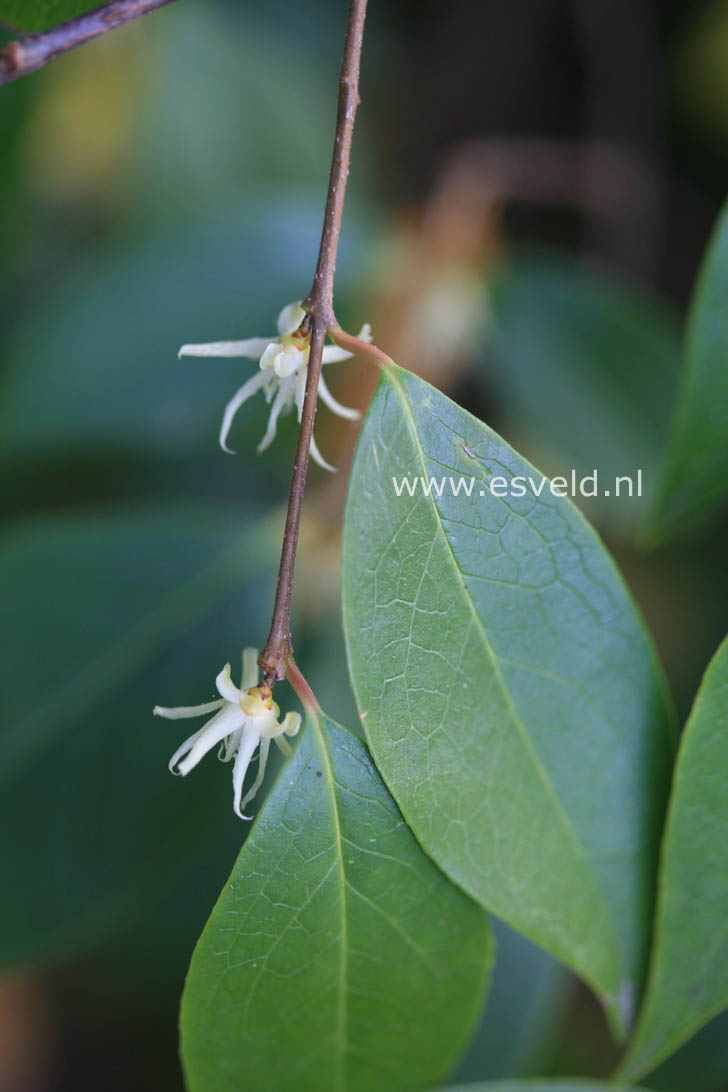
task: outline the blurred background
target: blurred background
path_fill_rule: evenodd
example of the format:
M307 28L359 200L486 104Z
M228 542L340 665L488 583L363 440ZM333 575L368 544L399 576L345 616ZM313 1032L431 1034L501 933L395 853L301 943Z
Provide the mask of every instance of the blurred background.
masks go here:
M181 1092L176 1032L178 1000L191 950L247 832L231 811L229 770L209 761L183 783L165 770L180 728L151 718L152 705L205 701L214 673L246 643L264 643L296 432L289 417L264 460L254 454L267 420L262 399L241 411L230 440L240 456L223 456L216 437L223 407L254 366L249 361L175 359L180 343L271 334L280 307L308 291L317 249L334 124L336 85L345 14L344 0L181 1L0 90L0 452L4 525L0 542L0 596L4 609L0 822L3 830L0 1015L0 1092ZM726 630L726 514L649 550L638 544L661 456L679 367L683 318L700 257L728 186L728 0L371 0L358 127L337 280L338 319L352 331L371 320L378 345L481 417L546 473L644 474L645 499L582 502L619 563L654 633L682 723L706 663ZM530 944L501 926L493 991L461 1078L609 1073L616 1056L598 1005L570 975ZM328 713L353 728L356 721L346 675L338 605L339 531L356 429L321 410L315 426L319 447L340 469L335 478L311 467L295 603L296 656ZM714 1022L643 1084L663 1092L723 1092L728 1086L728 1020ZM376 380L370 365L358 361L328 375L339 400L364 410Z

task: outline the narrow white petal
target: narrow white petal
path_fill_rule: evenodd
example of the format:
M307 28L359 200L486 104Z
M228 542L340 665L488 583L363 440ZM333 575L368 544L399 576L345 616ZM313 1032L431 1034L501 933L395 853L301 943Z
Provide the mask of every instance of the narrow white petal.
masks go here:
M237 341L228 341L200 344L187 344L182 346L179 351L178 356L213 357L246 357L258 360L270 342L271 338L252 338L247 340Z
M336 345L326 345L322 352L322 363L326 364L342 362L354 356L354 354Z
M297 411L297 418L299 423L301 422L304 402L307 378L307 368L296 373L294 380L294 400Z
M310 455L320 467L330 472L335 473L337 468L326 462L317 447L314 437L312 433L310 447Z
M168 764L169 771L176 775L180 772L176 769L177 763L182 756L192 749L193 745L203 736L208 726L205 725L186 740L173 754Z
M302 720L300 712L289 712L284 719L281 725L282 731L284 734L291 737L296 735L300 729Z
M227 763L235 756L242 740L242 727L229 735L222 742L218 754L219 761Z
M330 392L321 373L319 380L319 395L324 403L336 415L349 420L355 420L359 419L360 415L359 411L345 407L336 400Z
M260 367L263 371L275 368L275 363L277 358L283 351L279 340L273 340L265 348L260 358Z
M274 369L279 378L284 379L292 375L301 368L306 366L308 362L309 352L308 348L304 350L293 348L282 351L277 355L274 365Z
M249 718L245 724L240 747L235 762L233 770L234 812L242 819L252 818L242 814L241 803L242 789L246 773L260 739L259 735Z
M234 454L233 450L227 447L227 437L235 415L244 402L257 392L257 390L265 384L267 378L264 372L258 371L241 387L227 405L224 414L219 437L220 446L228 453Z
M169 768L176 764L178 772L185 777L201 760L210 750L216 746L227 736L231 734L239 728L245 720L245 716L239 706L226 705L222 710L204 726L202 730L184 744L173 757ZM187 756L181 761L177 761L189 743Z
M239 806L241 811L249 801L254 798L263 782L264 778L270 745L270 738L261 738L260 743L258 772L254 781L249 791L243 798Z
M369 343L372 343L372 328L370 323L365 323L361 327L357 336L359 340Z
M194 706L184 707L175 707L171 708L155 706L153 710L153 714L168 719L175 719L188 718L207 714L220 708L224 703L224 699L217 699L213 701Z
M274 440L277 429L277 419L284 408L290 391L290 386L284 381L281 385L276 395L271 408L267 428L263 438L257 446L257 451L259 454L266 450Z
M257 663L258 655L258 649L250 647L243 649L242 658L242 667L241 690L246 691L257 685L259 672Z
M299 328L306 314L301 305L301 301L294 301L283 308L280 313L277 320L277 328L281 336L290 336Z
M216 677L216 688L225 701L235 704L239 703L242 693L232 682L231 677L231 666L228 662Z

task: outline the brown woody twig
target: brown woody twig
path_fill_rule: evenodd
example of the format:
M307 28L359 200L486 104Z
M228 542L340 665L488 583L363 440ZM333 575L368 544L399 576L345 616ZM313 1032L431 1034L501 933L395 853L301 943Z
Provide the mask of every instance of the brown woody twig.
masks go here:
M57 56L90 40L167 4L173 0L114 0L74 19L69 20L45 32L32 35L10 42L0 50L0 84L4 84L40 69Z
M333 305L333 290L337 254L349 168L355 117L359 101L359 73L367 0L350 0L348 19L340 79L336 132L320 248L311 292L303 303L311 333L305 397L294 465L273 615L268 640L259 660L266 681L271 685L287 673L300 675L293 661L290 631L291 596L304 489L317 400L323 347L328 332L338 330Z

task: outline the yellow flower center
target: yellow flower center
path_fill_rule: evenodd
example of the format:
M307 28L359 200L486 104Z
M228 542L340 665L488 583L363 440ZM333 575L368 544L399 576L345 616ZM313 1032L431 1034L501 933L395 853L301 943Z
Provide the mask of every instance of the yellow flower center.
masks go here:
M290 335L284 335L280 337L280 345L287 351L294 349L300 351L307 350L310 346L310 333L299 328Z
M268 716L272 713L276 719L280 716L280 707L273 701L271 688L262 683L247 691L240 700L240 707L247 716L257 717Z

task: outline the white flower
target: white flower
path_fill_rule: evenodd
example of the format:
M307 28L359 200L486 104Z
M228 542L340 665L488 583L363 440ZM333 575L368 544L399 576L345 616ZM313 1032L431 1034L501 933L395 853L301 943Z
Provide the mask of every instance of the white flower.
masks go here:
M306 314L299 301L285 306L278 318L278 338L253 338L249 340L183 345L178 356L245 357L260 361L260 371L247 380L226 406L220 433L220 444L224 451L233 454L226 442L236 411L262 387L267 402L272 404L266 431L257 449L259 453L267 449L275 437L278 417L295 406L300 423L304 401L310 345L310 333L300 328ZM330 393L322 374L319 380L318 393L324 403L338 416L351 420L359 419L359 412L341 405ZM323 349L322 364L340 362L354 355L335 345L328 345ZM310 454L322 468L331 471L336 470L322 458L312 435ZM371 327L367 323L358 333L359 340L371 341Z
M232 683L230 664L226 664L215 680L220 699L196 706L171 708L156 706L153 714L170 719L188 718L214 713L212 717L177 749L168 764L171 772L186 776L212 748L219 744L218 758L225 762L235 759L233 770L234 810L241 819L249 819L241 811L255 795L263 781L271 738L288 757L293 752L284 736L295 736L302 722L299 713L291 712L279 723L280 709L272 698L271 690L264 684L258 685L257 649L246 648L243 653L243 666L240 690ZM248 767L258 747L260 747L258 773L250 789L241 801L243 784Z

